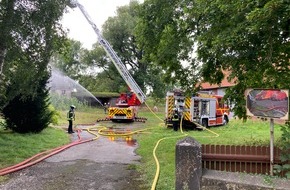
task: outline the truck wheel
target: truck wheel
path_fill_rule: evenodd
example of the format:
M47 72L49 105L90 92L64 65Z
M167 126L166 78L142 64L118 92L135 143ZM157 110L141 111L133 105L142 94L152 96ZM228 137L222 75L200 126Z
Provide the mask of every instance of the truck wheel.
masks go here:
M205 119L203 119L202 122L202 127L203 125L206 129L208 126L208 121Z

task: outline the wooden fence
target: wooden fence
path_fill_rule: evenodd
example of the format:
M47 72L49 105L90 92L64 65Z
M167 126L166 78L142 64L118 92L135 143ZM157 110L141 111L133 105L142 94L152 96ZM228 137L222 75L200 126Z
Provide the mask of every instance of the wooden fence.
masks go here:
M226 171L235 172L242 172L258 174L270 174L270 147L254 146L244 146L222 145L202 145L202 160L203 168L214 170ZM277 148L274 148L274 164L281 164L280 158L281 150Z

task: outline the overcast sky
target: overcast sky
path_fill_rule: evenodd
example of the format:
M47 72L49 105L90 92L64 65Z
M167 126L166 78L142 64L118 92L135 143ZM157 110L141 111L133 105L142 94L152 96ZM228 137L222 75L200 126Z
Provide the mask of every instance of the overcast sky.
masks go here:
M73 39L81 42L86 49L91 49L92 44L97 43L97 36L91 26L87 21L81 12L77 7L73 9L69 9L69 13L66 13L63 18L62 21L64 27L69 30L68 36ZM108 17L115 16L116 11L117 7L127 5L129 4L130 0L78 0L79 3L82 4L89 15L98 28L101 30L101 27ZM139 0L139 2L143 2L143 0Z

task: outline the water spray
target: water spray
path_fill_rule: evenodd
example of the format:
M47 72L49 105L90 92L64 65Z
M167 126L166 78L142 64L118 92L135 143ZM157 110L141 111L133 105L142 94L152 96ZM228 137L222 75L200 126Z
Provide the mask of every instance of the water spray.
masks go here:
M81 98L88 97L94 99L95 101L103 107L105 107L104 106L100 100L96 98L93 94L81 85L78 82L67 76L55 68L53 68L50 80L49 87L51 91L51 92L55 92L62 95L70 97L73 94L77 95L77 97L83 97Z

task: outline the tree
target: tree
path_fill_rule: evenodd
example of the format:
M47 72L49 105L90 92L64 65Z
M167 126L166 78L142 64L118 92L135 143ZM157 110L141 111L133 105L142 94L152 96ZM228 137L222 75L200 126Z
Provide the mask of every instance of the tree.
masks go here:
M70 39L66 41L67 45L63 48L62 52L54 54L51 60L51 65L59 70L63 73L82 85L84 87L91 92L109 92L113 90L115 92L119 92L119 89L123 81L117 72L113 64L108 64L110 60L103 48L98 44L94 44L94 49L90 50L85 49L81 47L81 43Z
M112 62L111 61L110 59L106 54L105 50L98 44L94 44L94 49L90 50L86 50L83 58L84 64L85 62L87 66L85 74L86 72L86 74L79 78L80 83L84 84L88 90L95 92L122 92L122 90L124 86L124 82L113 64L107 64Z
M52 122L52 118L53 112L47 108L49 107L48 91L46 88L47 79L42 79L41 84L37 90L37 96L33 97L32 95L26 97L25 99L21 98L21 94L15 97L10 101L8 105L3 108L3 114L7 124L7 128L11 129L16 132L21 133L33 132L36 133L41 132L45 128Z
M289 55L285 52L289 52L289 29L290 25L289 12L290 5L286 1L280 0L254 1L242 1L244 2L236 1L230 3L226 1L211 1L205 2L198 1L200 19L198 23L199 25L197 29L198 35L198 51L199 59L204 63L202 72L205 80L217 83L221 82L223 76L222 71L227 70L232 72L228 79L235 81L236 86L228 90L227 96L236 104L235 109L235 113L241 117L245 117L245 102L243 97L245 89L250 87L255 88L289 88L290 78Z
M138 44L144 48L144 55L146 60L155 64L161 67L161 69L165 71L165 75L164 82L171 83L176 87L182 86L187 91L192 91L199 76L198 68L199 66L197 61L194 56L194 48L193 27L194 19L188 18L188 13L185 11L192 6L192 1L184 1L176 0L172 1L160 0L149 0L144 2L140 11L138 23L136 28L137 40Z
M286 0L240 1L212 0L194 0L196 1L182 0L169 1L161 0L149 0L144 2L141 17L138 23L138 38L139 43L143 44L146 53L146 57L155 63L164 67L168 67L169 75L179 76L180 81L190 80L187 75L177 75L185 71L190 74L187 69L182 68L181 60L187 60L191 65L191 69L198 68L194 59L186 55L193 50L194 44L197 48L197 61L202 64L201 74L202 80L214 83L219 84L224 77L223 71L226 70L231 73L228 79L233 81L237 84L227 91L227 96L235 105L235 114L245 118L245 109L244 92L247 87L262 88L288 88L290 80L289 53L289 28L290 24L289 9L290 4Z
M160 82L162 74L160 67L151 67L151 64L143 59L144 52L141 45L138 47L136 43L136 36L134 32L138 17L139 5L137 1L131 1L129 5L120 7L117 10L117 16L108 19L103 26L102 33L104 37L111 45L114 50L128 69L132 76L144 91L150 86L153 90L154 93L162 93L164 97L164 84ZM88 74L89 70L99 70L99 73L94 76L90 75L92 77L96 79L95 88L117 92L122 92L127 89L127 86L122 78L103 49L99 44L95 44L93 50L85 52L82 58L83 62L88 66L84 75ZM153 81L158 82L159 79L159 85L153 84ZM81 80L87 80L88 78L84 76ZM83 81L83 84L88 82ZM104 78L106 79L104 84ZM91 89L93 91L97 91L92 89Z
M1 10L0 15L0 65L1 69L0 78L0 110L4 115L14 129L15 125L20 128L22 123L30 121L23 121L28 118L21 117L15 118L10 118L11 114L15 109L10 109L14 102L30 104L37 112L42 113L47 111L47 116L51 115L47 109L46 92L45 94L46 87L43 83L48 79L50 71L47 66L51 55L53 51L57 51L61 46L62 36L64 36L58 20L62 15L66 5L64 0L57 1L55 0L44 1L22 0L12 0L10 1L0 1L0 6ZM37 126L41 128L47 126L47 118L39 118L43 126ZM29 117L39 117L37 114ZM26 110L22 110L23 115Z
M57 68L64 73L65 73L69 76L74 79L76 79L80 76L83 71L87 66L83 64L82 58L86 50L83 48L81 43L72 39L66 39L63 46L61 50L63 51L54 53L52 57L50 62L53 66Z
M142 62L142 58L143 54L142 49L138 48L136 44L136 38L134 34L134 28L136 24L138 7L139 5L137 1L131 1L129 5L120 7L117 10L117 16L108 18L108 19L103 26L103 35L110 43L122 61L130 71L133 77L144 92L145 88L145 77L147 66L146 62ZM115 72L114 78L121 75Z

